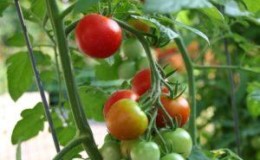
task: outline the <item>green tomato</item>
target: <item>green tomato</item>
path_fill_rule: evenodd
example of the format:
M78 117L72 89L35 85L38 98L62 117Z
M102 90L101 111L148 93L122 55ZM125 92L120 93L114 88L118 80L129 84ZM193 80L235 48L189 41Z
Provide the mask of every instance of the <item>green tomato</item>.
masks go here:
M164 139L167 148L170 149L171 152L179 153L180 154L185 158L186 158L190 155L192 148L192 140L188 132L185 130L181 128L177 128L175 131L167 130L162 131L161 134ZM154 140L160 147L160 149L164 149L165 147L163 144L162 140L158 137L160 136L156 136Z
M139 143L133 147L130 153L131 157L131 160L159 160L160 158L160 150L157 144L153 142L141 142Z
M132 78L135 75L136 71L136 66L134 61L125 61L119 66L118 70L118 74L119 78L124 79L128 79Z
M175 153L171 153L169 154L168 154L161 158L160 160L186 160L179 154Z
M114 141L107 141L109 142L105 142L102 147L101 146L100 152L103 158L103 160L121 160L122 156L120 151L120 147L119 143L118 143Z
M138 70L142 70L146 68L149 68L149 60L145 57L140 58L137 62L137 66Z
M104 142L115 141L119 141L109 133L105 135L107 136L104 137Z
M145 52L141 43L135 38L130 38L132 39L126 39L123 43L122 49L124 53L125 56L129 59L137 59L141 57L145 56Z
M139 139L135 139L133 140L122 140L120 144L121 154L122 152L123 157L130 158L130 153L133 147L142 141Z

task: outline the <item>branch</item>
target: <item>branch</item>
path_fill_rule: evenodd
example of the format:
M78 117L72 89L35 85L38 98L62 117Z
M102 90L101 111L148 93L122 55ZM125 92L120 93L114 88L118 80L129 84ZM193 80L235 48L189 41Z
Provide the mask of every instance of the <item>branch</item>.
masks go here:
M197 69L225 69L230 70L228 69L235 70L239 70L247 72L251 72L256 74L260 74L260 71L258 71L248 68L246 68L239 66L223 65L219 66L221 65L214 65L206 66L198 65L194 65L194 68Z
M74 8L76 3L74 3L68 7L61 13L59 17L61 18L59 19L64 19Z

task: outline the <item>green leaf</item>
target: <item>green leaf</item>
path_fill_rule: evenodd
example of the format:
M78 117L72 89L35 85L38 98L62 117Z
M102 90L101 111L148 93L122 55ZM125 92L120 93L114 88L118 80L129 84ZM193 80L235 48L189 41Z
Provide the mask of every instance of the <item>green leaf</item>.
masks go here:
M65 127L60 127L56 129L57 134L59 141L60 144L64 146L70 142L76 135L77 130L76 129L74 126L63 126Z
M22 119L17 122L12 133L11 139L12 143L13 144L17 144L18 142L22 142L32 138L36 136L39 132L43 130L44 126L44 122L45 118L44 115L43 104L42 103L38 103L34 108L25 110L21 113Z
M90 86L79 87L79 93L84 109L86 114L89 119L93 119L97 121L104 121L103 112L103 108L104 104L107 99L108 96L102 89Z
M24 34L20 32L19 32L17 33L16 33L7 39L5 42L7 46L20 47L26 46L25 37L24 39ZM31 35L29 35L31 42L33 42L33 39Z
M201 31L194 28L186 25L177 21L175 21L175 25L176 24L186 29L191 31L201 37L205 40L206 40L209 45L210 45L210 43L208 37L202 32Z
M222 24L223 26L224 18L223 14L217 9L217 8L213 6L214 7L207 8L203 8L199 9L199 11L209 17L210 19L219 24Z
M21 146L21 143L19 142L16 149L16 160L22 160Z
M100 0L78 0L74 8L74 12L77 13L83 12L83 13L85 12L92 7L96 5L97 5Z
M1 18L2 14L8 6L12 4L10 0L1 0L0 3L0 16Z
M247 101L247 106L248 110L252 117L253 116L255 118L259 116L260 114L260 88L259 83L252 83L248 85L249 94L247 96L246 103Z
M15 101L30 87L33 81L33 74L30 61L26 52L19 52L9 57L6 62L7 66L7 73L8 87L9 93L12 99Z
M166 0L146 0L145 3L144 7L145 11L150 12L168 13L172 13L177 12L183 9L192 9L203 8L207 8L212 7L211 3L207 0L170 0L164 1Z
M194 146L192 149L192 151L188 159L191 160L212 160L208 157L207 157L199 147Z
M250 14L250 12L246 11L242 11L239 7L239 6L236 1L230 0L232 1L227 1L229 2L225 3L224 8L224 12L228 15L236 17L243 16L249 16Z
M118 71L117 73L118 64L115 64L117 63L110 65L112 64L110 64L106 61L101 61L100 64L95 66L95 75L98 80L105 80L105 81L118 79L118 73L117 75Z
M260 11L260 7L259 3L260 5L260 0L243 0L247 7L247 8L250 12L254 12L255 13Z
M31 11L34 15L35 16L40 19L42 19L45 15L46 11L46 7L44 7L45 5L45 1L41 0L33 0L31 6Z

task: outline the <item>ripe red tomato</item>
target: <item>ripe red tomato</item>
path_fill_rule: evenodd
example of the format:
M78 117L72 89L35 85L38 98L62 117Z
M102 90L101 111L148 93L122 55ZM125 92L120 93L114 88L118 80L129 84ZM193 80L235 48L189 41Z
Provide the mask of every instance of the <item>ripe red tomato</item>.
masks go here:
M86 54L94 58L106 58L110 56L115 53L120 46L122 39L122 31L119 25L115 21L111 19L98 14L93 13L87 15L81 19L77 25L76 30L76 41L79 48Z
M148 126L148 119L145 113L143 112L135 101L128 99L123 99L118 101L112 105L109 112L107 113L106 120L107 127L110 133L115 137L120 140L129 140L138 138L138 137L144 133Z
M122 99L130 99L135 101L137 100L139 96L134 92L131 90L119 90L115 92L109 97L104 106L103 111L104 116L106 117L107 114L113 104L118 101Z
M137 94L141 96L143 94L148 90L150 89L151 85L151 73L150 69L144 69L140 71L134 76L134 78L132 80L132 90L137 93Z
M187 100L183 97L179 97L176 99L171 99L166 96L162 96L161 99L162 104L165 109L173 119L176 119L179 126L182 127L188 121L190 113L190 108ZM164 113L162 109L159 109L158 112L156 120L156 123L158 127L166 127L164 126L168 123L168 119L167 117Z

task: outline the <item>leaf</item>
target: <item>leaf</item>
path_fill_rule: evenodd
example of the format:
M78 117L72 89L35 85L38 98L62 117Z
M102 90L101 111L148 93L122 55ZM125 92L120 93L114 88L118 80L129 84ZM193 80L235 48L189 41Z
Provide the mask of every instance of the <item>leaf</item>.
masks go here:
M247 8L250 12L254 12L255 13L260 11L260 7L259 3L260 5L260 0L243 0L247 7Z
M5 41L5 44L8 46L17 47L21 47L26 46L25 38L24 37L23 33L19 32L17 33L16 33L10 37ZM33 39L31 35L29 35L29 37L31 41L32 43L33 41Z
M86 114L89 119L93 119L97 121L104 121L103 112L103 108L104 104L107 99L108 96L102 89L94 87L89 86L79 87L79 93L84 109Z
M207 8L212 7L211 3L207 0L170 0L164 1L166 0L146 0L144 7L145 11L150 12L168 13L172 13L177 12L183 9L192 9L203 8Z
M110 64L106 61L101 61L100 64L95 66L95 75L98 80L105 80L105 81L118 79L118 73L117 75L118 71L117 71L118 69L118 64L115 64L117 63L110 65L112 64Z
M1 0L0 3L0 16L1 18L2 14L8 6L12 4L10 0Z
M260 88L255 88L254 90L250 92L247 96L246 103L247 101L247 107L249 112L251 116L255 118L259 116L260 114Z
M223 24L224 22L224 18L223 14L215 7L213 6L209 8L202 8L197 11L199 11L209 17L210 19L219 24Z
M212 160L210 158L206 156L200 148L196 146L195 145L192 149L192 151L188 159L191 160Z
M194 28L186 25L180 22L176 21L175 20L175 24L176 24L186 29L191 31L201 37L205 40L206 40L209 45L210 45L210 43L208 37L202 32L201 31Z
M21 143L19 142L16 149L16 160L22 160L21 146Z
M65 127L60 127L56 129L57 134L59 141L60 144L64 146L70 142L76 135L77 130L76 129L74 126L63 126Z
M83 13L92 7L98 4L100 0L78 0L74 8L74 12L76 13L80 13L83 12Z
M44 122L45 118L44 115L43 104L42 103L38 103L34 108L25 110L21 113L22 119L17 122L13 130L11 138L12 144L17 144L18 142L22 142L32 138L36 136L39 132L43 130L44 126Z
M243 16L249 16L250 14L250 12L246 11L242 11L239 7L239 6L236 1L232 0L230 2L229 0L226 4L225 2L224 8L224 12L228 15L236 17Z
M6 62L7 66L7 73L8 87L9 93L12 99L15 101L30 87L33 81L33 74L29 58L28 59L28 54L25 52L19 52L9 57Z
M33 0L31 5L31 9L30 9L31 11L34 15L35 16L40 19L44 19L43 18L45 15L46 11L46 7L42 7L45 6L45 1L41 0Z

